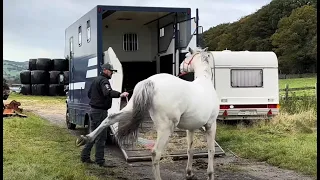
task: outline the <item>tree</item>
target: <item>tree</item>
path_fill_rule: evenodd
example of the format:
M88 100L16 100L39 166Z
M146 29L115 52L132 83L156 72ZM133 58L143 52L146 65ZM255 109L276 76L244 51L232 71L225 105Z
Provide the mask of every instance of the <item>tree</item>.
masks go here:
M280 20L278 26L278 30L271 37L272 45L275 46L274 50L278 55L281 67L283 70L287 65L286 73L297 73L308 72L311 67L315 64L316 60L316 33L317 17L316 19L317 10L313 6L309 5L305 5L292 11L291 15Z

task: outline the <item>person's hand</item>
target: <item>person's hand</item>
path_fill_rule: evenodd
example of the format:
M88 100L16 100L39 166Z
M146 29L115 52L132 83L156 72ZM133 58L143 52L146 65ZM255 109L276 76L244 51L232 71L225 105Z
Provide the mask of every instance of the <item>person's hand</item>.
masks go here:
M124 92L120 94L120 97L128 97L129 93L128 92Z

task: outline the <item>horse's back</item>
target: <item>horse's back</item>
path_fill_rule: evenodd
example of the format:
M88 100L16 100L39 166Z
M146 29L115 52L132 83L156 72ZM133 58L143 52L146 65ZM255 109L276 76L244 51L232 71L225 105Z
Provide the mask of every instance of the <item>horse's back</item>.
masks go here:
M150 80L154 83L155 91L154 101L155 111L161 114L165 114L171 118L178 118L185 122L179 122L182 126L187 127L195 127L199 124L206 124L208 120L212 115L212 113L216 113L215 109L217 109L216 105L218 102L216 94L214 88L209 83L205 86L201 86L199 81L189 82L169 74L162 73L154 75L148 78Z

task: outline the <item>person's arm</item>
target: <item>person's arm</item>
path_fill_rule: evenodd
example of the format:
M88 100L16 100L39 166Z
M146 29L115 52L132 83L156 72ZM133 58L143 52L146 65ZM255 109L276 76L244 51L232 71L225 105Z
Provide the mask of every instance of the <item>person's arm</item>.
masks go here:
M100 84L101 85L101 89L105 97L118 98L119 98L121 93L117 91L113 90L112 89L108 80L107 79L103 79Z

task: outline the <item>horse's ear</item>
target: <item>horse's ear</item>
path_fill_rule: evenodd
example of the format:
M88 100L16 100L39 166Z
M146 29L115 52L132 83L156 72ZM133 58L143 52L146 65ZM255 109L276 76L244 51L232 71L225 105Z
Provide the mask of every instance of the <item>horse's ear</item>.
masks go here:
M188 51L192 54L193 54L193 50L189 47Z
M208 48L209 47L204 48L203 52L204 51L205 53L208 49Z

